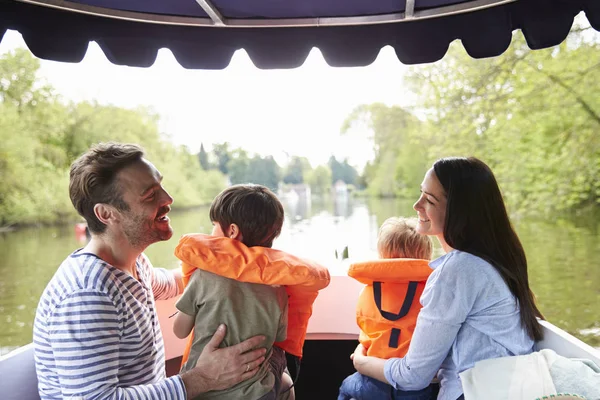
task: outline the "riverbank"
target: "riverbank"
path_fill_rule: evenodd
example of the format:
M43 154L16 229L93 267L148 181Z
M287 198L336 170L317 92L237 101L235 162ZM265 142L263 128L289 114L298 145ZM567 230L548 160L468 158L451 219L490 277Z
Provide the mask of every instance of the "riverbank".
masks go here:
M73 216L71 219L49 222L43 222L43 221L31 223L17 223L0 227L0 234L13 233L25 229L37 229L53 227L68 227L80 223L85 223L84 219L78 216ZM173 207L170 212L171 215L181 213L197 211L197 210L202 209L210 205L210 201L202 204L183 207Z

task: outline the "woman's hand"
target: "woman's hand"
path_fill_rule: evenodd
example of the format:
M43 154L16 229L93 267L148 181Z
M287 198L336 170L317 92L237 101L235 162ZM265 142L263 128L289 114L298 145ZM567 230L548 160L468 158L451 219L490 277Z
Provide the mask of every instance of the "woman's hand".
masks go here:
M364 363L364 357L368 356L367 355L367 352L365 348L362 344L359 343L354 352L350 355L350 359L353 360L354 367L358 370L357 366L357 362L359 364Z
M353 361L354 368L361 374L374 378L388 384L384 374L384 367L386 360L371 356L367 356L367 352L365 348L361 343L356 348L354 352L350 357Z
M181 375L186 388L188 398L193 398L202 393L213 390L222 390L230 387L255 375L265 358L266 349L262 348L253 350L265 340L265 336L256 336L236 345L224 348L218 348L226 333L226 326L221 324L212 338L202 351L195 368Z

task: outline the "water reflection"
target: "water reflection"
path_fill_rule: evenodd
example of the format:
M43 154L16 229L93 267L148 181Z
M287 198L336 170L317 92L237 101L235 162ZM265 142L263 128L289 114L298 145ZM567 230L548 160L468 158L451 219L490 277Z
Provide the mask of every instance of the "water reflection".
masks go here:
M515 221L515 226L521 238L529 260L531 284L541 308L547 319L595 346L600 346L600 273L600 255L598 244L600 237L600 216L587 214L577 218L556 216L552 221L522 220ZM366 259L376 256L376 236L379 225L387 218L394 215L413 216L412 201L368 199L331 199L285 201L286 218L282 234L275 242L274 247L315 260L327 266L334 275L344 275L348 264L336 260L335 253L348 245L350 260ZM0 234L0 347L0 353L29 342L32 338L32 323L40 294L62 260L71 252L84 245L77 240L73 226L20 230L15 232ZM210 232L211 226L207 207L194 210L170 213L175 236L169 241L155 244L146 250L154 265L170 268L178 266L173 251L181 234L192 232Z

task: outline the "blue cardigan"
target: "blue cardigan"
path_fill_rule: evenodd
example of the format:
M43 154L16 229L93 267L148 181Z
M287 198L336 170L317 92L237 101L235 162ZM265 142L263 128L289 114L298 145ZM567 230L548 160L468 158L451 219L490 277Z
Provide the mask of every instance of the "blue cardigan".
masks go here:
M421 298L422 309L417 320L416 328L407 355L402 358L393 358L386 361L384 371L386 379L395 388L403 390L416 390L427 387L437 372L442 386L437 400L456 400L463 392L459 377L459 373L474 366L477 361L499 357L528 354L533 351L534 342L521 325L520 314L516 300L496 269L486 261L469 253L454 250L431 262L430 266L434 269L428 280Z

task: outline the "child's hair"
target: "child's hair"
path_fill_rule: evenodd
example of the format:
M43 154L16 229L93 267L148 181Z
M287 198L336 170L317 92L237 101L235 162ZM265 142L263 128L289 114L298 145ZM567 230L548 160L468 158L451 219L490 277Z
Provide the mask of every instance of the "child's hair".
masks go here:
M384 221L379 230L377 247L380 258L404 258L425 259L430 260L432 255L433 247L431 239L428 236L419 234L416 230L417 222L417 218L390 217Z
M274 193L265 186L252 184L240 184L229 187L216 196L211 205L209 215L212 222L220 225L224 231L231 224L237 225L242 235L242 242L249 247L255 246L272 247L273 240L281 233L284 217L284 210L282 204Z

